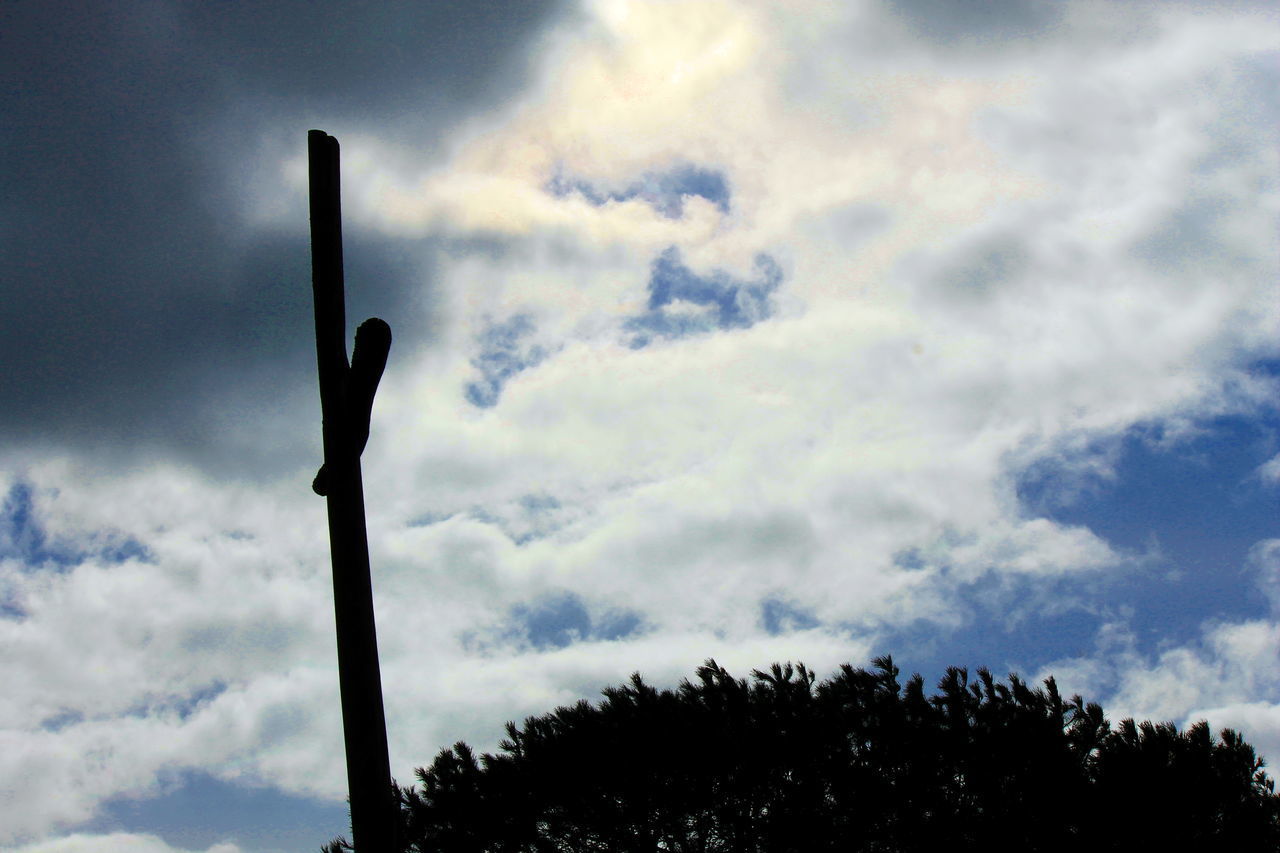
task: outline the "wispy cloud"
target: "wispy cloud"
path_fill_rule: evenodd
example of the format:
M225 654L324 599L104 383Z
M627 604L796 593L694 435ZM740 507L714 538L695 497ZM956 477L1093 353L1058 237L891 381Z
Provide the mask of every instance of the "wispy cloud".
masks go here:
M701 197L713 203L724 214L730 213L730 192L724 175L717 171L688 164L683 164L661 172L648 172L620 189L601 189L587 179L567 176L559 169L546 186L549 192L558 197L576 194L596 206L602 206L610 202L621 202L636 198L645 202L665 218L676 219L683 217L685 197Z
M527 344L523 341L534 328L528 315L518 314L504 322L488 324L478 338L481 351L471 362L480 370L482 377L479 381L468 383L465 393L467 400L477 407L486 408L496 405L503 385L516 374L535 365L546 357L546 353L536 344Z

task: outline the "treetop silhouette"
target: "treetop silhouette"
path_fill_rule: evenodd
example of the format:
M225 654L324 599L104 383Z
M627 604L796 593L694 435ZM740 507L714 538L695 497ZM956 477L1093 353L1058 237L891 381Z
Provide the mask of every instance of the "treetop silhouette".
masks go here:
M401 850L441 853L488 851L770 851L1047 851L1181 849L1236 851L1280 849L1280 801L1254 750L1230 729L1214 739L1203 721L1180 733L1173 724L1125 721L1113 728L1098 704L1061 696L1052 677L1035 689L1014 674L999 682L986 670L948 669L931 697L918 674L903 682L888 655L867 670L847 665L821 683L805 665L779 664L737 680L711 659L675 690L658 690L635 673L627 684L608 688L598 706L584 701L508 726L498 753L478 755L464 742L442 751L428 768L418 768L419 788L399 788ZM350 849L335 841L327 850Z

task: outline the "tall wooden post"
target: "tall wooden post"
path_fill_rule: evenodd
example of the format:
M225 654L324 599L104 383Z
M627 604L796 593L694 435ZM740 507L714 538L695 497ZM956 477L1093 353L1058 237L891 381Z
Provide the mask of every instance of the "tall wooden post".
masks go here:
M377 645L359 455L367 438L372 398L390 347L390 330L382 320L370 319L358 331L350 367L347 362L341 229L339 141L321 131L312 129L308 134L312 273L324 454L324 464L312 488L326 496L333 576L338 660L353 840L358 853L394 853L398 818L391 779Z

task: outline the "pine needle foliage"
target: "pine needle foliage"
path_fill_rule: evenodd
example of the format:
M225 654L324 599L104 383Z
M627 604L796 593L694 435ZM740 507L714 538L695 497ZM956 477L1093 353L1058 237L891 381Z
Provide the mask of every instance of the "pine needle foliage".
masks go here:
M917 674L901 684L899 670L886 655L867 670L846 665L822 683L804 665L779 664L737 680L711 659L675 690L656 690L635 673L626 685L608 688L598 706L584 701L508 726L499 753L478 755L461 741L418 772L419 787L398 789L403 850L418 853L655 853L808 853L812 851L1051 851L1165 849L1280 851L1280 800L1252 747L1228 728L1215 740L1203 721L1180 733L1173 724L1125 721L1113 728L1097 704L1060 696L1052 677L1035 690L1015 675L1000 683L986 670L949 669L931 697Z

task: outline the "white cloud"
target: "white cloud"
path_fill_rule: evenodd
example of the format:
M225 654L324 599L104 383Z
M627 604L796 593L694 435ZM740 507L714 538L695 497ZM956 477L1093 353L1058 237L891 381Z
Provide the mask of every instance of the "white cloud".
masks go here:
M1258 474L1264 482L1271 484L1280 484L1280 454L1278 454L1259 467Z
M1104 695L1108 717L1114 722L1126 718L1172 721L1184 729L1198 720L1207 720L1215 733L1226 727L1238 730L1273 767L1280 758L1280 620L1280 603L1275 596L1280 560L1280 538L1260 541L1250 551L1247 567L1257 585L1272 599L1272 618L1237 621L1215 619L1204 623L1200 638L1192 643L1165 648L1149 656L1138 651L1136 639L1122 620L1112 623L1099 632L1095 652L1091 657L1058 661L1044 667L1038 679L1054 675L1063 694L1081 693L1094 700Z
M1247 557L1247 569L1252 575L1257 586L1269 599L1273 613L1280 614L1280 538L1260 540L1252 546Z
M198 853L187 849L173 847L154 835L123 833L114 833L103 835L76 834L17 847L0 848L5 853ZM201 853L241 853L241 848L232 843L216 843Z
M1199 720L1207 720L1215 734L1223 728L1235 728L1272 766L1280 755L1280 681L1276 674L1280 659L1280 623L1262 620L1208 624L1198 642L1164 650L1150 657L1135 651L1132 635L1114 632L1100 644L1094 658L1058 661L1045 667L1039 677L1054 675L1064 695L1081 693L1092 701L1102 700L1112 723L1125 718L1171 721L1184 729Z

